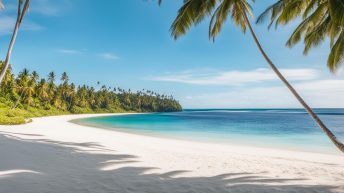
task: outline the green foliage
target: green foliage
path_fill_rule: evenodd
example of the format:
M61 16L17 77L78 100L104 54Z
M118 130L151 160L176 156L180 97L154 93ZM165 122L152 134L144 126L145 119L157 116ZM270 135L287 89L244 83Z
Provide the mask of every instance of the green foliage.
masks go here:
M9 117L1 115L0 116L0 124L3 125L16 125L26 123L26 121L24 117Z
M149 90L145 90L134 92L130 90L126 90L119 88L111 88L104 85L97 89L84 85L76 87L73 83L69 83L69 78L67 74L63 72L60 85L55 83L56 77L53 72L49 73L47 81L43 78L39 80L38 72L33 71L31 74L26 68L15 77L11 72L10 68L6 74L4 79L0 86L0 124L19 124L27 122L33 117L39 117L43 116L67 114L102 113L129 112L162 112L179 111L183 108L172 96L162 95Z
M8 125L21 124L26 122L30 120L28 119L27 118L27 112L20 110L12 110L8 108L4 107L3 108L4 104L5 103L1 103L0 114L0 123L6 125Z
M228 17L245 33L247 25L245 21L245 14L251 14L251 7L247 0L225 0L221 1L215 0L187 0L179 10L177 16L174 21L170 29L172 36L176 39L181 36L185 34L192 26L196 25L207 18L205 17L210 17L209 32L209 38L214 40L221 30L222 26L226 21Z
M270 21L269 28L274 22L276 27L280 25L285 25L301 17L301 22L296 28L287 42L286 45L290 47L293 46L303 39L305 47L304 50L304 54L307 54L311 48L316 47L328 38L330 39L330 53L328 57L327 65L332 72L336 71L344 61L344 0L304 0L300 1L292 0L279 0L264 11L258 18L257 22L262 22L265 18L269 18Z

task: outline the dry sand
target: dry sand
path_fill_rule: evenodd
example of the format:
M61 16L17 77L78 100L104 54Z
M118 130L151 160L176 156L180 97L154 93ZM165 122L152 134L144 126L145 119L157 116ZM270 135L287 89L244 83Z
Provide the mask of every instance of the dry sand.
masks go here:
M0 126L0 193L103 193L199 193L246 192L323 192L327 193L336 192L344 193L344 154L332 155L232 145L211 144L153 137L125 133L77 125L69 122L68 120L97 115L69 115L34 119L32 123L16 126Z

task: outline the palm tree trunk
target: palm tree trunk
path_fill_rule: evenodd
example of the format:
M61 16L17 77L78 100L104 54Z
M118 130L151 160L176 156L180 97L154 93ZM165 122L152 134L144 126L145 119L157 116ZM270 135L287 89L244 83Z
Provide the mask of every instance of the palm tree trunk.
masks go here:
M23 91L20 96L19 98L11 109L15 109L19 103L20 100L22 99L23 95L25 92Z
M18 31L24 15L28 8L29 4L29 0L26 0L26 1L22 11L21 6L21 4L19 0L18 7L18 13L16 22L12 36L8 50L6 56L6 58L2 66L0 74L0 84L4 78L8 68L10 64L10 60L12 52L13 47L17 36Z
M299 102L313 119L325 133L330 139L338 149L344 153L344 144L340 142L337 138L327 127L321 120L313 111L303 99L292 86L281 73L275 65L267 55L261 45L254 31L248 18L246 13L244 13L244 17L247 24L257 46L259 50L262 54L264 58L268 63L272 69L283 83L284 83L296 98Z

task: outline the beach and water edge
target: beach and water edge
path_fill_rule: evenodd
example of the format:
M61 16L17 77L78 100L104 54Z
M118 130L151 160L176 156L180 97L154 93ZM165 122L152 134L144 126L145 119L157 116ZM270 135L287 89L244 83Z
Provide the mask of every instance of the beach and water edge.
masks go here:
M7 126L0 126L0 135L1 139L0 153L7 158L1 161L0 182L0 190L4 192L14 192L19 191L34 192L41 191L57 192L64 189L75 192L98 192L102 190L129 192L244 192L252 191L259 192L344 192L344 157L340 155L333 155L309 152L226 144L219 144L166 138L128 133L74 124L70 120L101 116L115 116L116 114L91 115L69 115L35 118L33 122L25 125Z

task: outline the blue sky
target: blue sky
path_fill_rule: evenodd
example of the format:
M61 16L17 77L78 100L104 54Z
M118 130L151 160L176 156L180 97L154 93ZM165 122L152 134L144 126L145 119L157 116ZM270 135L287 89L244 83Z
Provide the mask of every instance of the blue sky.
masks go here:
M32 0L30 11L25 18L14 49L12 62L15 73L25 68L38 71L44 78L49 71L54 71L59 74L66 70L74 83L96 86L97 81L110 86L118 86L133 90L148 89L167 94L171 94L182 103L184 108L213 108L300 107L290 94L271 72L254 44L250 34L243 34L230 21L225 25L221 34L214 43L209 40L207 35L208 25L207 20L194 28L185 36L176 41L170 36L169 28L182 1L165 0L160 8L153 2L142 0L105 0L101 1L89 0ZM344 73L331 74L326 67L326 59L329 49L326 43L315 49L307 56L302 56L302 43L291 49L284 47L286 41L296 23L268 31L265 25L253 25L262 44L272 59L313 107L344 107ZM0 12L0 50L6 50L16 13L16 1L5 0L5 9ZM259 14L272 0L258 2L253 5L255 15ZM1 52L1 57L4 58L5 52Z

